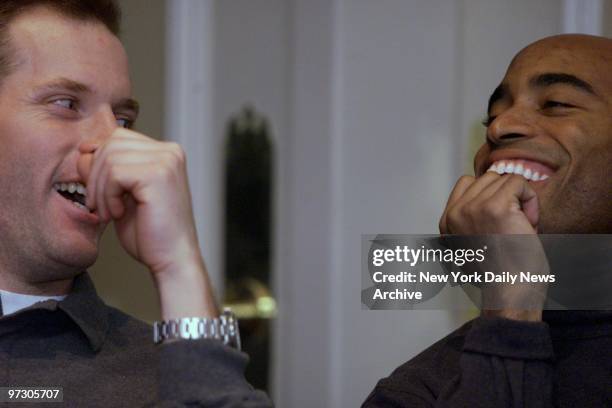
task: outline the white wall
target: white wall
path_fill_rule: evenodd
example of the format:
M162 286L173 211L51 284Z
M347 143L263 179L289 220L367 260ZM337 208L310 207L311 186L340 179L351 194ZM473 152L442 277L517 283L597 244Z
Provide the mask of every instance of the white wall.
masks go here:
M339 308L332 323L337 333L333 338L333 386L330 407L358 406L372 389L378 379L389 374L393 368L450 331L453 324L446 311L363 311L360 306L360 235L366 233L435 233L454 170L453 146L454 104L455 60L456 6L446 0L412 1L398 0L381 2L361 1L342 1L339 8L337 61L338 67L334 81L340 81L336 132L337 190L338 207L336 239L339 244L333 255L336 259L335 300L333 308Z
M279 357L292 363L281 367L282 375L289 374L290 384L302 386L280 394L279 405L295 407L319 406L340 407L358 406L379 379L461 323L453 314L445 312L362 311L360 307L360 235L366 233L434 233L449 190L463 167L465 146L472 122L481 118L489 94L498 83L511 56L530 41L560 31L560 3L555 1L506 1L502 0L458 1L433 0L423 1L391 0L373 2L368 0L294 1L294 46L293 107L289 175L296 200L288 202L290 250L284 265L291 266L293 275L283 268L283 277L300 285L286 285L292 298L290 324L280 324L294 348ZM313 393L311 382L321 390ZM310 290L305 297L300 289ZM300 256L303 248L309 256Z

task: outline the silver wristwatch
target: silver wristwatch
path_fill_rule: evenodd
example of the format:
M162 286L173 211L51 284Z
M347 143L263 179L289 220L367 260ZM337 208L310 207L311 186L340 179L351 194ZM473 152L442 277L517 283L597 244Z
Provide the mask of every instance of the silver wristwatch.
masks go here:
M227 307L218 318L197 318L199 317L172 319L168 321L154 322L154 343L158 344L171 339L213 339L222 341L223 343L236 349L241 351L241 346L238 322L235 316Z

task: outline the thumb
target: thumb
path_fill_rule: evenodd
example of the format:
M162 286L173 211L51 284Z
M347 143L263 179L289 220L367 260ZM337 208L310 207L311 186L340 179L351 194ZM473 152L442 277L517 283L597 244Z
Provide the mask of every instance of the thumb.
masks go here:
M81 178L87 183L90 174L93 161L93 153L84 153L80 155L80 156L77 162L77 171Z
M537 195L534 190L530 187L529 183L525 182L521 191L518 197L521 207L521 209L532 226L535 228L537 227L539 220L539 206L538 199Z

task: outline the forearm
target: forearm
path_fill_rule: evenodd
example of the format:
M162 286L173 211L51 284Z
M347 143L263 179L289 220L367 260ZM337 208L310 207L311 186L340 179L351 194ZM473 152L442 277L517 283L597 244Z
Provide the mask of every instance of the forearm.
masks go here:
M155 274L155 281L159 294L162 318L164 320L186 317L216 317L220 314L214 298L212 286L204 263L201 257L197 256L191 260L179 263L170 267L165 271Z

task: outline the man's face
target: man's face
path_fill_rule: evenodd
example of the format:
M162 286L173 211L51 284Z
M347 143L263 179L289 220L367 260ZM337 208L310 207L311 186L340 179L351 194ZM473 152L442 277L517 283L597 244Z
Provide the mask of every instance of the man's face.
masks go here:
M83 22L63 17L45 8L38 8L26 12L10 24L11 43L18 65L6 78L0 78L0 221L0 268L13 268L31 276L23 277L32 282L68 278L92 264L97 256L98 241L104 227L95 216L59 194L54 187L57 183L84 182L77 173L78 146L83 142L104 141L116 127L134 119L135 113L128 101L131 91L126 55L118 39L101 24L94 22Z
M477 176L482 174L494 163L521 165L548 177L543 180L529 182L538 195L540 207L540 221L538 227L539 233L612 233L612 75L612 41L584 36L558 36L543 40L525 48L512 62L501 84L490 99L487 140L475 157L475 169Z

